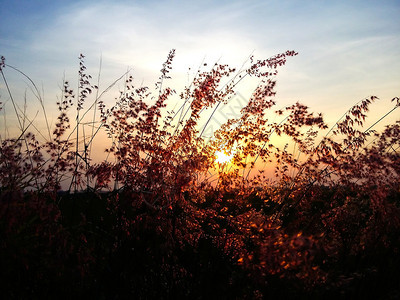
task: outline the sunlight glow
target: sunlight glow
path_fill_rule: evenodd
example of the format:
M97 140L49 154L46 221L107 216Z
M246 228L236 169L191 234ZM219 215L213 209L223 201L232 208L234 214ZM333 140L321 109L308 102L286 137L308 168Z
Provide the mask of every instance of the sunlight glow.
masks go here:
M222 164L227 163L233 158L233 154L228 154L224 151L218 151L215 153L216 157L216 162Z

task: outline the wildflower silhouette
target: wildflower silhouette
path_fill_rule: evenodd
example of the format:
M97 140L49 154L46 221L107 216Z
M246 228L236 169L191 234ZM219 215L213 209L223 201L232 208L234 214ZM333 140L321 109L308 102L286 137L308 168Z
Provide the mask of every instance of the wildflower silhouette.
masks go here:
M1 287L6 298L71 297L201 298L332 297L394 297L399 294L400 200L399 173L400 123L388 124L380 133L375 128L399 107L399 97L392 98L395 106L367 129L363 129L369 108L378 98L374 96L362 100L352 107L329 129L321 114L311 113L301 102L277 110L275 100L276 74L289 58L298 54L294 51L287 51L267 59L257 60L252 56L240 70L220 63L201 65L191 83L180 93L169 87L175 50L168 54L154 88L137 86L128 71L103 90L86 71L84 55L79 56L78 89L75 93L66 80L62 87L62 94L57 103L59 115L53 129L47 124L48 135L37 129L35 122L18 104L8 84L6 72L13 71L27 78L39 102L43 104L39 91L29 77L1 58L0 67L3 83L0 90L11 100L1 106L11 105L19 132L14 138L0 137L0 265L2 270ZM204 135L219 107L230 103L241 85L252 79L260 82L239 115L227 120L208 141ZM110 159L98 162L93 159L93 142L103 130L111 143L105 150ZM105 99L113 86L124 79L124 86L112 107L107 107ZM166 104L179 98L180 106L172 112ZM263 163L273 167L272 178L262 167ZM91 120L89 112L98 110ZM212 111L204 118L206 110Z

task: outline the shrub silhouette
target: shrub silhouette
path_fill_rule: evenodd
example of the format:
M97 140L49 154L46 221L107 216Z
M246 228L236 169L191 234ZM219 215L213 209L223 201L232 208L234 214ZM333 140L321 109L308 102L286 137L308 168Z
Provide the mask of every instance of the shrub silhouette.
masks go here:
M44 141L36 137L34 122L18 107L8 86L5 70L9 68L25 74L2 61L0 67L5 89L11 100L20 130L19 137L0 140L0 211L2 287L6 296L11 298L49 296L115 298L129 296L140 298L264 298L270 296L295 297L395 297L399 295L399 248L400 244L399 183L400 162L398 153L400 122L388 125L382 132L374 131L374 126L399 107L399 97L394 98L395 106L371 127L363 129L369 106L379 98L374 96L364 99L351 108L329 129L321 114L313 114L301 103L275 110L275 75L288 58L298 54L292 50L263 60L249 59L248 66L238 70L219 63L198 70L192 83L179 94L167 85L176 50L169 53L154 89L135 86L132 75L124 74L101 93L86 71L83 54L79 58L79 88L76 95L65 80L58 105L59 115L55 127ZM203 135L218 107L228 103L236 93L239 84L253 77L261 81L237 118L230 119L215 132L208 142ZM112 144L105 150L115 161L93 162L91 154L92 142L103 128ZM125 85L113 107L107 108L102 99L113 85L125 76ZM92 108L99 111L99 121L93 117L91 135L85 136L85 119ZM217 150L235 153L230 163L215 163ZM259 169L260 161L274 166L274 178L269 178ZM178 96L182 105L175 111L166 111L168 100ZM213 112L201 127L202 116L208 108ZM39 101L44 104L34 83L28 77ZM76 105L75 125L68 116ZM283 145L272 142L277 135L288 144Z

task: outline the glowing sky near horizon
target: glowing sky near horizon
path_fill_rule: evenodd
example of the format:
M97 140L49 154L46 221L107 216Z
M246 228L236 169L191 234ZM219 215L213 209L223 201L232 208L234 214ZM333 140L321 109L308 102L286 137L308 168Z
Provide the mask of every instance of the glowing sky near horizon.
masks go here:
M299 55L290 59L278 74L277 97L278 107L299 101L311 107L313 111L323 112L328 120L335 120L347 109L358 101L371 95L380 97L381 104L377 105L371 115L371 123L394 105L389 100L400 95L400 1L395 1L119 1L0 0L0 55L6 56L6 62L25 72L44 89L46 102L52 102L65 74L66 78L76 78L79 53L85 54L89 71L96 75L101 56L103 63L101 81L105 87L131 66L135 79L156 82L162 64L171 48L177 49L172 75L183 79L189 67L196 68L203 59L212 63L219 59L223 63L238 67L254 51L255 58L265 58L287 50L297 50ZM1 95L3 101L7 95Z

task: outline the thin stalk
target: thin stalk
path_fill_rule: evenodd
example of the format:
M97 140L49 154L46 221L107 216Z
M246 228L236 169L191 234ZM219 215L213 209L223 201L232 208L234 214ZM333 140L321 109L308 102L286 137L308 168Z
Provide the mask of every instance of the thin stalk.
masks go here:
M95 99L94 103L93 116L93 124L95 124L97 107L98 102L99 98L99 93L100 81L102 66L102 56L100 56L99 69L97 80L97 86ZM90 144L89 153L89 157L90 157L92 149L92 144ZM92 130L91 134L92 138L94 134L94 126L92 126Z
M7 91L11 100L16 116L20 127L21 131L23 130L22 123L20 119L20 117L17 111L16 104L11 92L10 88L9 87L8 82L4 74L2 69L0 69L0 71L2 75L4 82L6 86Z
M43 99L40 94L39 90L33 80L27 75L23 72L16 68L7 64L5 65L16 71L22 75L27 79L28 79L34 88L34 90L32 90L33 94L35 95L39 102L41 106L45 120L48 133L49 137L49 140L51 140L51 135L50 128L49 124L45 107ZM36 90L36 95L35 93Z
M21 122L21 118L19 115L17 111L17 106L14 99L8 84L8 82L2 70L0 68L0 71L2 75L4 81L10 98L13 105L14 110L16 114L19 126L20 126L21 134L21 139L23 139L25 144L26 150L32 167L33 169L33 161L31 156L29 152L29 147L28 143L25 138L23 138L25 132L27 128L25 130L24 125L27 118L26 113L26 97L24 98L25 102L23 114L23 119ZM35 182L38 189L39 189L37 178L36 178Z
M77 104L76 123L76 143L75 162L75 170L73 176L75 182L74 183L74 192L78 191L77 190L77 177L76 173L78 172L79 156L78 158L79 150L79 127L80 121L79 119L80 109L79 105L80 99L81 98L79 93L80 91L80 83L79 83L77 91L77 96L78 94L77 100Z
M131 71L129 70L122 75L107 87L95 100L81 116L80 120L79 118L79 123L82 122L86 115L95 105L101 97L113 87L119 81L129 72ZM69 139L75 131L76 129L76 125L71 131L67 139Z
M364 131L364 133L366 133L371 130L371 129L385 118L400 106L397 105L393 108L383 116Z

